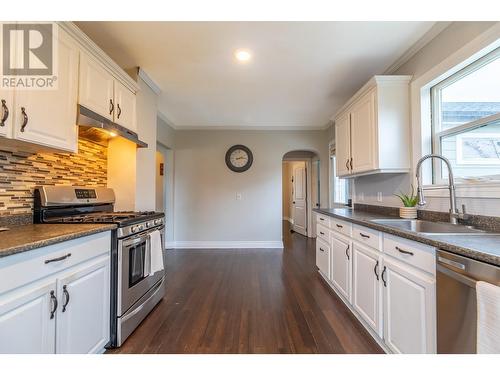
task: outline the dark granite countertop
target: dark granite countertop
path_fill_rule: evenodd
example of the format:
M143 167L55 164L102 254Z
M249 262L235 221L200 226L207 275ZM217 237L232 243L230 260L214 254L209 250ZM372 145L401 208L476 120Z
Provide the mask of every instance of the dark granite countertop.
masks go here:
M0 232L0 258L7 256L54 244L109 230L115 229L117 225L111 224L28 224L24 225L11 226L9 230Z
M499 266L500 266L500 234L472 235L430 235L420 234L416 232L403 230L371 222L372 219L393 219L398 217L385 214L381 214L347 208L320 208L313 211L364 226L429 245L434 247L460 255Z

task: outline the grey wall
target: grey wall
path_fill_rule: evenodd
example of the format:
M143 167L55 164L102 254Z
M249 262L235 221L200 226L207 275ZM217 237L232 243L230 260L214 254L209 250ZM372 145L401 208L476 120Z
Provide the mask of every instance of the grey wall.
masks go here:
M399 68L394 74L408 74L413 75L413 79L417 79L429 70L468 43L495 24L497 22L454 22L417 53L406 63ZM400 201L393 194L401 190L407 191L413 181L413 176L406 174L402 175L375 175L356 178L354 184L355 193L354 202L394 206L400 206ZM458 204L465 203L472 213L498 215L497 208L491 210L491 200L476 200L462 200ZM428 203L428 208L434 210L447 211L449 207L447 198L429 198ZM377 200L377 192L382 192L382 202ZM495 202L496 208L500 202ZM417 164L414 159L413 165Z
M282 237L282 160L284 153L295 150L307 150L316 152L321 158L321 202L324 207L328 204L327 174L328 164L328 136L326 130L310 131L270 131L212 130L206 131L187 130L175 132L175 209L174 213L175 241L280 241ZM244 144L252 150L254 157L254 162L250 170L240 174L230 171L225 164L224 158L227 149L235 144ZM242 200L236 200L236 193L242 193Z

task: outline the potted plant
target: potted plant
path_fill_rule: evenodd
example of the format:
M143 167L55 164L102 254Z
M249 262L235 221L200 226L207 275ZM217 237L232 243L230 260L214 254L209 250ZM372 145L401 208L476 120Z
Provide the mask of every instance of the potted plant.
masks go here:
M411 194L405 194L401 192L399 194L395 194L402 202L404 206L399 208L401 218L410 219L417 219L417 209L416 204L417 206L418 198L415 194L413 185L411 185Z

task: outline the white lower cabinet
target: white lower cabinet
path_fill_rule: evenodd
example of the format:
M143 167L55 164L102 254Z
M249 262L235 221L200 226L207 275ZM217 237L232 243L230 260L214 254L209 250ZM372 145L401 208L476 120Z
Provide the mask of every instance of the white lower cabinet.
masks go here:
M56 353L95 353L101 351L109 340L110 320L109 302L110 298L109 278L110 264L109 257L105 256L78 267L70 273L57 280L57 291L58 299L62 305L58 312L56 334Z
M56 281L53 279L38 283L34 283L20 289L7 294L0 299L0 353L13 354L30 354L34 353L47 354L55 352L55 345L54 336L56 324L55 315L51 314L55 306L54 299L51 295L55 296L56 290Z
M413 268L388 257L384 257L383 277L384 289L384 341L391 351L397 353L435 353L435 315L436 311L435 292L435 279Z
M27 252L0 258L0 336L0 353L29 353L34 354L45 353L68 353L81 354L102 352L110 337L110 262L111 240L110 232L103 232Z
M345 298L349 301L351 300L350 284L351 274L351 243L350 241L339 236L334 236L331 241L331 281L341 294Z
M436 353L436 306L434 249L426 245L384 234L380 239L372 243L360 243L353 229L352 238L332 231L329 247L331 264L329 281L335 291L344 299L355 314L386 351L394 353ZM395 244L412 250L412 256L400 259L398 253L390 252ZM317 243L324 244L323 239L317 239ZM326 273L322 272L325 278Z
M380 282L381 265L382 259L381 253L359 244L353 242L353 284L352 303L354 308L361 316L368 325L375 332L381 337L383 337L383 325L382 323L383 313L382 285Z
M323 275L329 279L331 276L330 268L331 264L330 257L330 246L320 239L318 238L316 245L316 265Z

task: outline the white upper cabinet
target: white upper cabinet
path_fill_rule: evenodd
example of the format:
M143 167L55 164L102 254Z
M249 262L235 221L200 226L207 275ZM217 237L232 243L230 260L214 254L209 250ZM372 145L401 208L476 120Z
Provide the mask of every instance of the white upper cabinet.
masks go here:
M80 56L79 94L78 103L108 119L113 121L114 101L113 89L114 83L114 78L101 64L86 54L82 52Z
M136 95L112 75L101 63L90 57L85 53L81 51L80 58L79 94L78 103L81 105L114 122L134 132L137 132L136 119Z
M338 174L343 177L351 177L368 174L379 173L407 173L410 168L410 157L409 150L410 138L409 83L411 76L375 76L343 107L335 119L336 159Z
M19 90L15 92L14 134L14 138L20 140L66 151L77 152L77 144L76 109L78 84L78 48L76 44L63 30L59 30L58 37L57 88L52 90Z
M114 100L116 107L114 113L114 118L116 123L134 132L137 132L136 117L136 95L119 82L115 80L114 87Z
M7 136L11 134L12 124L12 114L11 112L13 108L13 99L14 95L12 90L0 89L0 136Z

